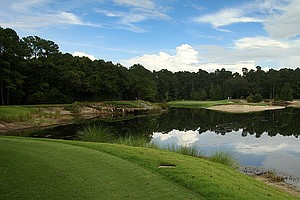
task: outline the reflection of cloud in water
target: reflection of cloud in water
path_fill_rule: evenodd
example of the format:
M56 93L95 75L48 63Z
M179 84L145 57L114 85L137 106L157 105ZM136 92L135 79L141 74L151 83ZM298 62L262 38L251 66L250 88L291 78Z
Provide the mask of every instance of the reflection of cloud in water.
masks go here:
M267 156L264 162L263 161L263 166L266 168L274 168L276 165L276 169L278 169L284 172L286 172L294 176L300 177L300 173L299 168L295 168L295 166L300 166L300 158L286 153L280 153L276 152L278 153L273 153Z
M161 132L153 133L153 137L152 142L156 143L157 144L171 145L174 144L184 146L191 146L196 143L199 139L199 135L198 132L192 131L183 131L173 130L167 134L159 133Z
M207 131L203 133L199 134L198 131L183 131L173 130L167 134L164 134L159 132L153 133L153 137L152 142L164 147L175 144L176 145L186 145L184 146L198 145L203 150L209 150L209 148L217 148L231 150L239 159L242 165L244 164L249 165L262 165L265 159L268 160L264 162L270 163L268 167L275 166L267 159L271 159L274 153L280 153L294 157L300 160L300 148L299 139L292 136L286 136L278 135L271 137L264 133L258 138L253 135L249 135L245 137L242 137L242 129L239 130L224 134L226 135L216 134L215 132ZM294 163L293 167L300 166L300 163Z
M265 132L260 138L256 138L253 136L248 136L239 140L235 145L236 152L237 151L241 153L252 154L268 154L274 152L288 152L296 154L299 154L300 152L299 140L290 135L290 137L279 135L273 137L269 137Z
M286 149L284 148L290 145L284 143L277 145L269 145L265 144L263 145L255 143L249 144L244 144L240 143L235 147L239 152L244 153L259 154L270 153L276 151Z

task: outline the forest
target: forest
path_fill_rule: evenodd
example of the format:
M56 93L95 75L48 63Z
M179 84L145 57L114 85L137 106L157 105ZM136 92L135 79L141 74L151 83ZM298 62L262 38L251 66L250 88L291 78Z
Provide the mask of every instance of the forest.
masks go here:
M292 100L300 98L300 69L283 68L279 70L272 69L265 71L258 65L255 70L242 69L242 74L236 73L224 69L219 69L213 72L208 72L200 69L196 72L181 71L177 72L171 72L166 69L151 72L141 65L137 64L127 68L118 63L114 63L100 59L93 61L86 57L75 57L68 53L61 53L58 45L51 41L35 36L20 37L13 29L0 27L0 105L70 103L77 101L133 100L145 100L155 102L164 102L174 100L217 100L230 98L237 99L249 99L254 101L258 99Z

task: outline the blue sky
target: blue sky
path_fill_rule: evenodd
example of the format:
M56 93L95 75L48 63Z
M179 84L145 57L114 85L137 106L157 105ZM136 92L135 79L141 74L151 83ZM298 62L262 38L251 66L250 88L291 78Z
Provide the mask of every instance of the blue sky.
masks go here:
M63 0L1 0L0 5L0 26L16 30L20 37L36 35L48 40L52 40L59 45L61 51L80 56L88 56L92 59L103 59L129 67L138 62L150 70L167 69L173 71L197 71L201 69L208 71L224 68L228 70L240 72L243 67L251 69L258 65L267 70L271 68L279 69L284 67L295 68L300 66L300 0L175 0Z

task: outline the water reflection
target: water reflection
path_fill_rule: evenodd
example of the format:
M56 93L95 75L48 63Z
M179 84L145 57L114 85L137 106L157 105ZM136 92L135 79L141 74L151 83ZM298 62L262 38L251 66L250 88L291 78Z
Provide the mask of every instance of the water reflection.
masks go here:
M164 117L160 119L158 130L153 133L152 141L162 147L166 147L171 144L187 146L195 145L200 146L200 150L208 153L217 149L228 150L234 154L242 166L259 166L268 169L279 171L289 178L293 177L300 177L300 148L299 137L300 129L299 118L300 114L299 109L287 109L279 111L269 111L260 113L238 114L233 114L217 113L212 111L202 110L193 110L185 109L183 110L173 110ZM299 178L293 183L300 187ZM172 126L167 126L167 124L172 124Z

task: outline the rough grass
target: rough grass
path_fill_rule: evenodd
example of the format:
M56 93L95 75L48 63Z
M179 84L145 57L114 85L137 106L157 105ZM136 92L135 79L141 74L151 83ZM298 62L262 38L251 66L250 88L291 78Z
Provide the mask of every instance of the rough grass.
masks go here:
M210 161L161 150L128 146L124 145L95 143L74 141L36 139L5 137L0 137L0 191L0 199L263 199L297 199L297 198L245 175L239 173L233 169ZM159 168L160 165L168 165L172 168Z
M29 121L32 117L32 113L33 113L35 109L29 106L0 106L0 121L8 122L21 121Z
M174 101L168 102L168 106L172 107L173 108L207 108L212 106L221 105L231 104L234 102L227 100L222 100L218 101Z

